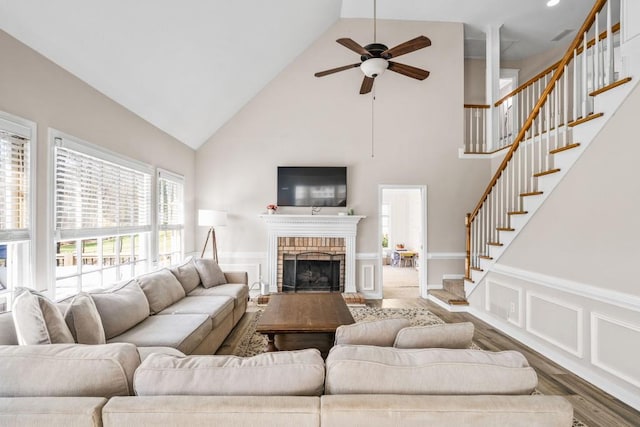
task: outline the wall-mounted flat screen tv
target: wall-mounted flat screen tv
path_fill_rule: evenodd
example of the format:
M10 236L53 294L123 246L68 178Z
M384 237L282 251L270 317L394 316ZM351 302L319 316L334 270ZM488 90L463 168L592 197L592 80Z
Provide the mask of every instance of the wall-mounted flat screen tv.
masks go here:
M282 206L313 207L347 207L347 167L278 167L278 179L277 184L278 188L277 205Z

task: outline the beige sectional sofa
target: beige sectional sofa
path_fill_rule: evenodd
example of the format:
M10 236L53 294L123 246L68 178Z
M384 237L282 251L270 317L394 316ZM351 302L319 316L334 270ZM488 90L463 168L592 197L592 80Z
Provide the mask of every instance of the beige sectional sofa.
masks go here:
M175 349L185 354L213 354L245 313L248 299L247 273L243 272L223 272L226 283L205 288L193 259L183 264L169 269L165 268L139 276L107 289L94 290L89 293L97 309L104 332L106 343L131 343L143 348L167 347ZM17 345L18 341L11 313L2 313L0 317L0 345ZM65 313L73 297L56 303L61 313Z
M7 426L209 426L365 426L369 427L414 426L571 426L573 409L563 397L530 395L537 383L537 377L522 355L512 351L496 353L465 349L406 349L353 345L336 345L325 362L316 349L261 354L252 358L229 356L187 356L152 353L141 362L133 344L82 345L53 344L36 346L0 346L0 425Z

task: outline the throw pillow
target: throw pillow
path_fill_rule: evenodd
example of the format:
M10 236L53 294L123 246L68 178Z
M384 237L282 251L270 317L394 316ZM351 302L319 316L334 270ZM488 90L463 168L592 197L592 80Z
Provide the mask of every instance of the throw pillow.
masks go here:
M401 348L437 348L462 349L470 347L474 332L474 325L470 322L464 322L460 323L438 324L437 325L408 327L399 331L395 340L394 347Z
M150 312L148 300L136 280L132 279L124 284L111 289L90 292L100 316L104 329L107 341L128 330L144 320L149 316Z
M85 292L81 292L74 297L68 307L65 313L65 320L75 340L79 344L88 344L93 345L106 343L105 333L99 313L91 296Z
M202 283L205 288L208 288L219 285L226 284L227 282L223 272L215 261L209 259L195 258L194 262Z
M145 295L148 301L151 314L159 313L167 307L182 299L186 296L184 289L176 277L167 269L162 269L157 271L139 276L137 280Z
M74 343L74 339L65 322L62 314L53 302L43 295L33 290L26 288L17 288L15 297L12 308L12 314L17 337L20 345L57 344L70 343Z
M335 344L371 345L375 346L392 347L398 331L410 325L409 319L385 319L374 321L357 323L350 325L344 325L337 327L335 335Z
M200 283L200 277L194 263L192 258L190 256L187 261L180 265L170 268L170 270L176 277L184 289L185 293L187 294L196 288Z

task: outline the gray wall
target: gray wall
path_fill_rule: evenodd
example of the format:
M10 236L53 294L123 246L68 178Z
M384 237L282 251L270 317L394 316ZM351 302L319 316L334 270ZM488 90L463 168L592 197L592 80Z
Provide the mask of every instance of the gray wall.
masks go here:
M2 58L0 69L0 110L32 121L37 124L37 181L35 185L37 209L35 242L37 250L35 264L37 289L47 289L47 259L46 246L50 239L46 233L47 219L48 127L53 128L134 159L181 174L185 176L186 221L185 226L185 248L187 252L193 251L194 197L194 175L195 151L156 128L89 86L85 83L4 32L0 30L0 50Z
M357 68L318 79L313 76L315 72L360 61L358 56L334 41L341 37L350 37L363 45L371 41L372 20L346 19L337 23L304 52L202 147L198 150L196 158L197 202L198 207L229 210L230 225L219 233L219 247L226 262L262 263L267 244L265 226L258 217L268 204L276 202L276 167L280 165L348 165L348 206L367 218L360 222L357 249L361 263L375 263L378 249L378 184L405 184L428 185L428 253L457 253L456 259L438 259L429 263L429 283L439 284L444 273L463 273L463 262L459 256L464 250L464 215L470 210L489 179L486 163L469 162L461 164L457 157L457 150L462 141L464 70L462 25L449 23L378 21L378 40L393 46L422 34L432 39L432 46L398 58L399 62L427 69L432 75L422 82L388 71L376 82L374 138L375 156L371 157L372 143L372 95L358 95L362 74ZM289 208L278 212L309 214L310 210ZM197 237L203 240L206 230L201 229ZM336 209L326 209L321 213L337 213Z

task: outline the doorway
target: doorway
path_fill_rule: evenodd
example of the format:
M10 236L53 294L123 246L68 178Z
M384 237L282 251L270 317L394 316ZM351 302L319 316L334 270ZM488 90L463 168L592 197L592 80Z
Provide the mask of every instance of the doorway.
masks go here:
M426 298L427 294L426 280L427 276L426 250L427 198L426 185L379 185L379 192L379 261L381 274L379 292L379 298Z

